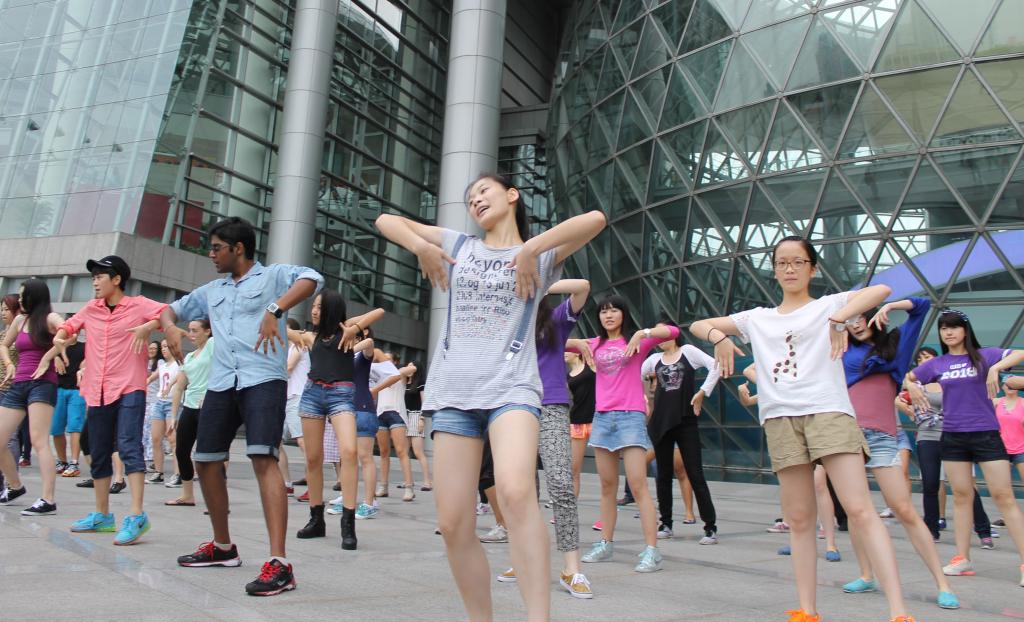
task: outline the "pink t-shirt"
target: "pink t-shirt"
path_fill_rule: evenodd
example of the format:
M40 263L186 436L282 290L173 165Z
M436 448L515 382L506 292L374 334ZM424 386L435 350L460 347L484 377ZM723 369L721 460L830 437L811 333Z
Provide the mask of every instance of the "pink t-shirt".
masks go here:
M1018 399L1012 410L1006 411L1005 398L999 400L996 407L996 413L1000 426L1000 433L1007 451L1010 455L1024 454L1024 400Z
M848 388L850 400L854 408L856 419L861 428L880 431L893 436L897 436L897 418L894 403L897 393L897 388L893 379L889 374L879 373L866 376Z
M649 351L659 343L678 338L679 328L669 326L671 337L662 339L653 337L642 339L637 353L630 357L624 356L628 341L623 338L606 340L598 346L599 338L593 338L588 340L593 353L596 366L596 412L623 411L646 411L641 373L641 367Z

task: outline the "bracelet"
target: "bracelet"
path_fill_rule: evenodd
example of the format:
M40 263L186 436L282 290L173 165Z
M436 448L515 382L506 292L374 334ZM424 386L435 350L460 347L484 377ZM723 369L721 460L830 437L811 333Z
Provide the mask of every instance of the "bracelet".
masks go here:
M713 344L711 345L716 346L723 341L727 340L728 338L728 336L723 334L723 338L718 341L713 343Z
M705 340L706 341L710 342L712 340L710 339L712 331L717 329L716 328L716 327L711 327L709 330Z
M354 322L353 324L361 334L362 330L363 331L362 327L360 326L358 322Z

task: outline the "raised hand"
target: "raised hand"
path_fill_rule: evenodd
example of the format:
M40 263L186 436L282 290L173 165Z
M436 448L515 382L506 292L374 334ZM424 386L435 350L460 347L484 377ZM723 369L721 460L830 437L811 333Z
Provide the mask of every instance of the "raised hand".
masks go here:
M888 315L892 308L890 304L884 304L878 311L868 322L868 325L880 330L885 328L889 324L890 320Z
M433 244L424 243L420 249L415 253L418 259L422 275L430 281L432 285L446 291L449 286L448 279L449 266L455 264L455 260L440 247Z
M338 344L338 350L347 352L352 350L353 346L359 341L359 328L354 324L350 326L345 325L343 321L340 325L342 329L342 334Z

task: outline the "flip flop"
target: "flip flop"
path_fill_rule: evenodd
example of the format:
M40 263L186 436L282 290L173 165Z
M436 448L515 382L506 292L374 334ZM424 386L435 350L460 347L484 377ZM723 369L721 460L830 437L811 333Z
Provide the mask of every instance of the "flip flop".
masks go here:
M691 525L689 524L694 524L696 523L696 519L685 519L681 522L684 524Z
M165 506L187 506L191 507L196 505L195 502L185 502L178 499L170 500L164 503Z

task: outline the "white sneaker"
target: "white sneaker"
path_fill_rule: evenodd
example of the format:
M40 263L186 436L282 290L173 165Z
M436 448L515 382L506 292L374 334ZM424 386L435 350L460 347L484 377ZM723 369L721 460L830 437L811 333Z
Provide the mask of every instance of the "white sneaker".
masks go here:
M387 487L381 483L376 484L375 495L377 497L388 497L388 492Z
M491 530L479 537L480 542L485 543L508 543L508 537L506 528L500 525L495 525Z
M476 507L476 515L484 515L490 513L491 511L489 504L483 503L478 503Z
M403 499L401 499L405 502L410 502L414 500L416 496L413 490L412 486L404 488Z
M885 519L894 518L894 513L892 509L887 506L883 511L879 513L879 517Z
M343 502L343 497L344 496L340 495L339 496L332 500L328 502L328 505L341 505Z

